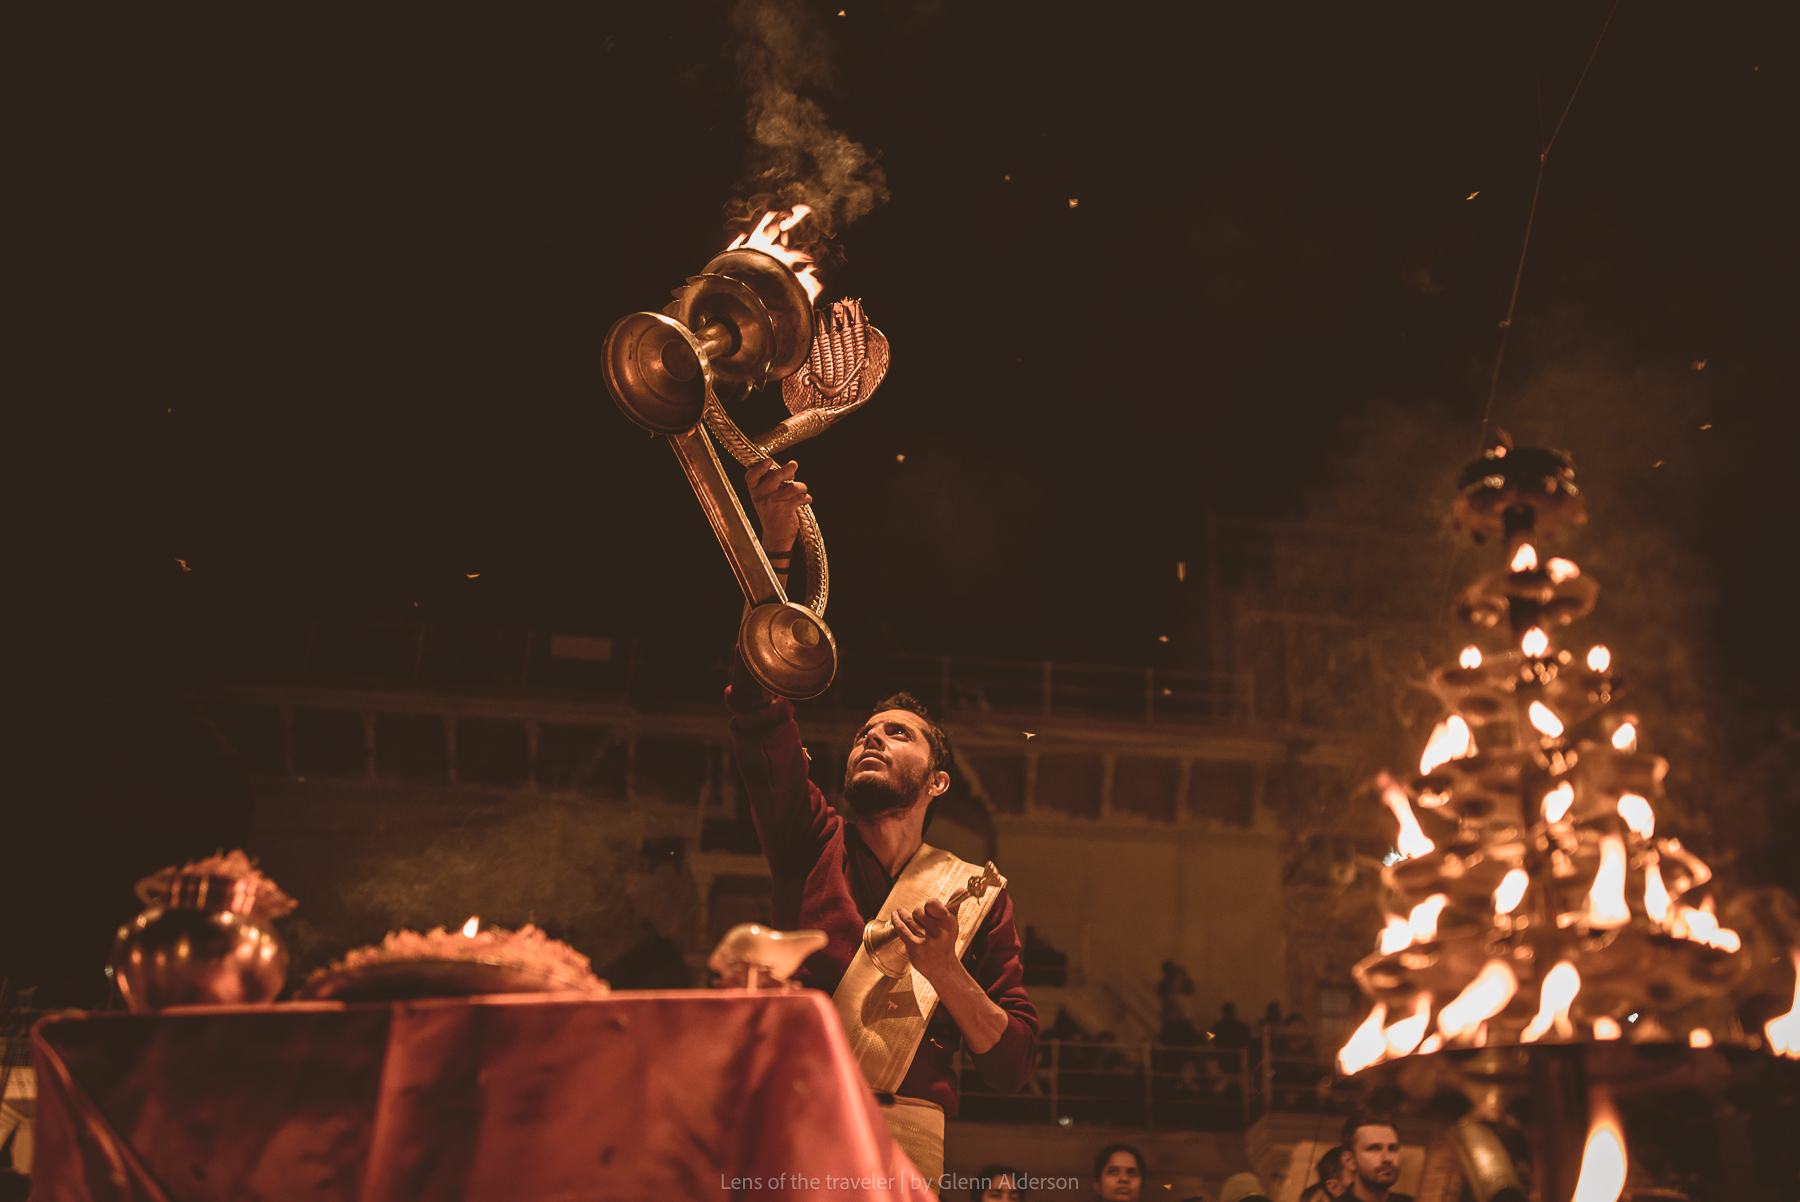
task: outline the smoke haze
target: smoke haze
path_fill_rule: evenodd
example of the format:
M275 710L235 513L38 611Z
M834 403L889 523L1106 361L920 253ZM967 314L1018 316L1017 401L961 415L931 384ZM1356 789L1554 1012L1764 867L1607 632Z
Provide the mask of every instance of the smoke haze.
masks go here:
M791 0L737 0L728 18L733 37L729 51L747 100L745 123L750 142L738 199L728 206L728 219L741 222L768 208L788 208L804 202L815 210L802 228L802 239L827 240L889 198L885 174L872 152L833 126L822 106L801 92L826 90L832 85L831 40L811 13Z

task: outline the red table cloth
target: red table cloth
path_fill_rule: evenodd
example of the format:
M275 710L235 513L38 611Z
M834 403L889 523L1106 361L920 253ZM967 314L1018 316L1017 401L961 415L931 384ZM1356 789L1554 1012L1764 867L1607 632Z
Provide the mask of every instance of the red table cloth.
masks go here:
M74 1202L302 1198L324 1202L477 1199L737 1199L741 1198L926 1199L930 1190L888 1132L827 998L818 992L622 992L599 1000L573 995L521 995L347 1007L332 1003L194 1009L143 1016L100 1014L46 1018L33 1031L39 1083L34 1199Z

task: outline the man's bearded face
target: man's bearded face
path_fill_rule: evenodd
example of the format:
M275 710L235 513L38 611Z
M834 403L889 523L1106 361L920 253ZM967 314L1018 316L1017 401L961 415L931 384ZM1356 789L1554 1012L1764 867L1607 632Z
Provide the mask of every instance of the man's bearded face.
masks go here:
M1351 1158L1356 1175L1365 1185L1378 1190L1389 1189L1396 1183L1400 1174L1399 1160L1400 1142L1396 1131L1390 1126L1370 1125L1357 1128L1351 1151Z
M867 819L905 813L921 800L931 769L931 749L926 729L920 717L907 711L892 710L874 714L853 743L847 764L843 799L857 817Z

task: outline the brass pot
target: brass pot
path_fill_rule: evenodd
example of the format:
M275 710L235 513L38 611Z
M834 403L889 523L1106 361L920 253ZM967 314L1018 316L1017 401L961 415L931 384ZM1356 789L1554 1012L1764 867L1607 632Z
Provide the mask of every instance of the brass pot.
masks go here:
M178 1005L215 1004L256 1004L272 1002L285 985L289 958L283 940L254 912L257 890L251 881L181 872L171 882L165 902L151 906L118 930L109 964L132 1013L143 1013Z

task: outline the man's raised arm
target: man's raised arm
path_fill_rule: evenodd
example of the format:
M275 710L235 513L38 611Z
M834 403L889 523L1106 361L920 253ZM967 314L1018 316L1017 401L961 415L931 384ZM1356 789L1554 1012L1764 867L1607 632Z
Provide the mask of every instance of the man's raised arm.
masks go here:
M817 860L838 818L808 778L809 765L790 701L767 693L734 652L727 702L733 713L732 734L735 757L747 789L758 834L772 870L778 874L806 873ZM763 533L763 544L778 575L784 582L799 528L798 509L809 501L807 486L794 480L797 462L782 466L769 461L749 467L746 478Z

